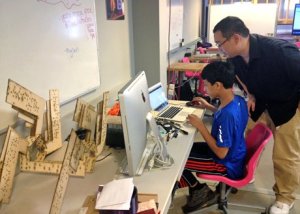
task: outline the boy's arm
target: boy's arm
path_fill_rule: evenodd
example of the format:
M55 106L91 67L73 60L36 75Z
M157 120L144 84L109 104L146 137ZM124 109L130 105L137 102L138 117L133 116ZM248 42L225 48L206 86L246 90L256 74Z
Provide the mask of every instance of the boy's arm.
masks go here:
M217 110L217 108L211 104L207 102L204 98L200 97L196 97L192 100L198 102L198 105L194 105L199 107L201 108L205 108L213 112L216 112Z
M228 147L218 147L216 143L216 141L210 133L202 121L195 115L192 114L188 116L188 117L190 124L197 128L200 133L203 137L206 142L210 148L216 155L218 158L223 159L225 158L228 152Z

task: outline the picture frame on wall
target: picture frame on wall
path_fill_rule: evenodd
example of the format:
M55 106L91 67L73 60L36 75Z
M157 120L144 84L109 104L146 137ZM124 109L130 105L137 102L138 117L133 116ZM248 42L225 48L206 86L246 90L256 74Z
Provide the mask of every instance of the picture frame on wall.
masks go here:
M124 10L124 0L106 0L106 8L107 20L123 20L125 19Z

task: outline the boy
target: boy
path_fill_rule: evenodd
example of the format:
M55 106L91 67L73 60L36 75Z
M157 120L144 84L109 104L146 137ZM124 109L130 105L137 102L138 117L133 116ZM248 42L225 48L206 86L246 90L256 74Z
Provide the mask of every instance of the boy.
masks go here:
M194 98L194 101L197 101L199 107L210 109L214 112L214 116L212 125L211 134L200 119L194 114L188 116L189 123L196 128L204 138L205 143L194 143L179 184L180 187L189 186L189 191L190 195L186 204L183 208L183 212L191 212L195 210L215 203L217 199L217 195L205 184L200 183L192 173L218 174L229 177L233 179L238 179L243 177L246 151L246 147L244 135L244 131L246 127L248 119L248 114L246 102L242 97L233 95L232 88L235 78L234 69L231 63L225 62L213 62L205 67L201 75L203 79L207 94L212 98L219 98L221 105L217 108L210 104L202 98Z

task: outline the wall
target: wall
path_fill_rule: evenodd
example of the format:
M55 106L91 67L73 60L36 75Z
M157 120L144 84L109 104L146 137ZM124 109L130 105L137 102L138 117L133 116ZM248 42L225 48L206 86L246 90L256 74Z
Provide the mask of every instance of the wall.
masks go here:
M96 0L96 13L98 32L99 50L100 84L100 91L102 92L106 90L109 90L125 81L130 79L132 67L131 66L131 59L129 31L129 18L127 1L125 1L125 20L114 21L110 20L106 20L105 1L100 1Z
M187 46L181 48L174 52L168 54L169 50L168 43L169 17L169 0L160 0L159 3L159 18L160 16L159 25L160 48L159 52L160 58L159 64L160 62L160 80L166 87L167 83L167 79L166 72L168 65L172 63L181 59L184 55L188 48L193 49L195 45ZM183 35L189 40L194 40L190 38L194 37L193 36L197 37L193 28L197 28L196 32L200 31L201 27L200 22L201 24L201 10L202 0L186 0L183 2L184 10L184 22ZM197 21L188 22L188 19L196 19ZM189 27L188 23L195 23L190 26ZM188 30L189 28L189 32L185 32Z
M159 81L159 49L160 45L159 38L159 8L159 2L156 0L152 1L146 0L132 0L132 26L133 30L132 35L133 39L134 57L135 63L134 74L136 74L140 71L144 70L146 73L149 87Z
M145 69L149 86L161 81L165 87L167 84L167 68L169 63L172 63L181 59L189 46L182 47L168 55L169 49L168 36L169 38L169 8L170 0L131 0L132 4L133 30L134 58L135 58L134 67L135 72ZM188 41L196 39L199 32L201 20L201 0L185 0L183 3L184 11L183 30L183 34ZM193 44L190 48L194 48Z
M243 2L239 3L230 4L222 5L210 5L209 10L208 34L209 42L214 43L213 32L212 32L215 25L222 19L228 16L236 16L243 20L249 29L251 33L257 33L263 35L271 35L269 34L275 35L276 27L277 7L277 3L261 4L263 3L257 4L253 4L249 2Z

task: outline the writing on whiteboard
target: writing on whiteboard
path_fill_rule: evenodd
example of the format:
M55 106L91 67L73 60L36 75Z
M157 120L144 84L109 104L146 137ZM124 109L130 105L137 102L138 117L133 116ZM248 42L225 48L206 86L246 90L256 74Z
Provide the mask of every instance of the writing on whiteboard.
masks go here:
M70 11L63 14L61 19L64 25L68 30L72 30L72 28L75 28L81 25L85 25L86 30L89 36L93 39L95 39L96 35L96 28L95 23L93 19L94 13L93 15L93 10L90 8L84 8L86 9L75 11Z
M74 58L73 57L79 50L79 48L77 47L75 48L66 48L65 51L70 57L70 58Z
M38 0L36 1L41 1L46 3L48 4L55 5L60 3L64 3L63 4L67 9L71 9L73 6L77 6L81 5L80 0Z

